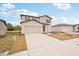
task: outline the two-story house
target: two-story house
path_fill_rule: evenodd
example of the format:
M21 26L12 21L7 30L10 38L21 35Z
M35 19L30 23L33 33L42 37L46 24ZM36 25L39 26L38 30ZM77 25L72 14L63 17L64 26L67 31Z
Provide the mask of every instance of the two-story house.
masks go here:
M37 17L36 16L22 15L21 13L21 23L20 21L21 25L21 30L22 34L27 33L47 33L48 32L48 28L50 24L52 18L46 15Z

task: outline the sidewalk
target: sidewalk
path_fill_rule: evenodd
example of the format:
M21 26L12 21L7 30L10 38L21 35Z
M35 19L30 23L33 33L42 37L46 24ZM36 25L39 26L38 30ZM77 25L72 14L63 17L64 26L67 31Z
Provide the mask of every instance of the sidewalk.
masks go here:
M11 56L29 56L28 53L28 51L23 51L21 52L20 52L10 55Z

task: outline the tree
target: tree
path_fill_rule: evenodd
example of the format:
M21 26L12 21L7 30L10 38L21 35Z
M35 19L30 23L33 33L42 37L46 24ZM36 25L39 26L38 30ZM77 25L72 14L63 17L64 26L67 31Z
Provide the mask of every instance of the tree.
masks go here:
M17 25L14 27L14 30L21 30L21 26Z
M10 23L8 23L7 26L7 30L9 31L13 31L14 29L13 25Z

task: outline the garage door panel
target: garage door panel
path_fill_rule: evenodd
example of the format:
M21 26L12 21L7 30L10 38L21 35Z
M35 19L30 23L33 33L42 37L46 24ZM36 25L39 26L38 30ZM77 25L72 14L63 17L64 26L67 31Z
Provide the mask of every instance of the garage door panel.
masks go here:
M41 33L42 31L41 27L39 26L25 26L24 29L25 29L25 33Z

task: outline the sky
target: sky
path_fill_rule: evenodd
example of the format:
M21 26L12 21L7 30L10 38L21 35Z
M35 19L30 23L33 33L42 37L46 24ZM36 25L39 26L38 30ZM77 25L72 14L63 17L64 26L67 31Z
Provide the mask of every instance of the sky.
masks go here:
M3 3L5 4L1 3L0 4L0 19L4 20L8 23L10 23L14 25L15 26L16 25L20 25L21 19L20 14L22 14L34 16L38 16L47 15L51 17L52 18L51 23L51 25L63 23L70 24L79 24L79 3L12 3L14 4L8 3Z

